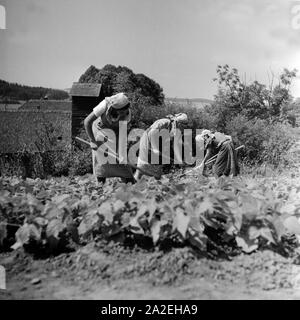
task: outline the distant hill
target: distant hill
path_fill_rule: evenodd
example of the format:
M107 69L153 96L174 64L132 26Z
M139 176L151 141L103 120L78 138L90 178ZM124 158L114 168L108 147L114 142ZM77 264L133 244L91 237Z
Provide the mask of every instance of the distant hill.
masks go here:
M207 105L211 105L213 102L213 100L202 98L192 98L194 99L186 98L176 98L168 97L166 98L165 99L166 103L175 104L181 105L185 107L197 107L201 108Z
M68 99L69 95L66 91L55 89L40 87L34 87L12 83L2 80L0 80L0 103L8 103L11 101L15 102L18 101L27 101L31 99L44 99L44 98L56 100L61 100Z

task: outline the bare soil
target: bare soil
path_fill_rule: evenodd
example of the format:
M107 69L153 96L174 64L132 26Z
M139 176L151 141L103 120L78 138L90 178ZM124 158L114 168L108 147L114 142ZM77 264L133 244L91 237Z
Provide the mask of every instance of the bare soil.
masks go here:
M270 251L262 251L247 255L239 255L230 260L215 260L198 257L190 248L177 248L168 252L156 251L148 251L137 248L127 249L114 243L100 243L93 242L71 253L67 253L45 259L34 258L21 250L0 255L0 262L7 270L7 290L0 290L0 299L95 299L99 300L114 299L300 299L300 258L287 258Z

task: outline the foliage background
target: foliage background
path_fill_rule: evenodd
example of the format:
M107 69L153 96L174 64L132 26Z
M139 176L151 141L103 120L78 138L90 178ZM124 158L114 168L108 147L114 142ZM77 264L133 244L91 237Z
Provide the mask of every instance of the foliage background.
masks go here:
M194 137L197 129L207 128L231 135L236 146L244 144L246 148L239 154L244 163L254 166L269 164L276 167L281 166L288 166L292 161L290 151L296 139L294 128L300 116L300 100L294 100L290 93L290 87L297 74L297 70L290 71L285 68L278 79L272 78L268 85L262 84L256 81L247 83L240 78L237 68L232 69L227 65L217 67L217 76L214 80L218 82L218 91L212 104L201 108L179 103L170 103L164 96L162 87L156 82L143 74L136 74L125 66L106 65L101 70L91 65L80 78L80 82L102 83L103 96L109 96L121 91L125 92L130 98L132 107L133 119L129 129L134 128L146 129L155 121L167 115L182 112L187 113L189 121L185 128L192 128ZM55 112L25 113L2 112L1 120L1 174L20 174L24 176L35 177L84 174L91 171L92 166L89 148L72 143L70 137L70 114L61 113L57 116ZM8 141L16 150L9 151L5 146ZM86 133L82 130L80 136L87 139ZM16 130L7 130L7 126L14 126ZM13 132L12 136L7 136L7 132ZM167 171L173 168L169 165Z

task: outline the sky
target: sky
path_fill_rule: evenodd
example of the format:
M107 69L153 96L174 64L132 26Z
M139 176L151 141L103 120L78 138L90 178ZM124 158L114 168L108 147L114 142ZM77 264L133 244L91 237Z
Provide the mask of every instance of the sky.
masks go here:
M273 73L276 79L283 68L297 68L299 72L292 88L292 94L296 97L300 97L300 31L292 27L292 7L300 1L277 0L47 0L0 0L0 4L6 8L6 30L0 30L0 79L17 83L64 89L70 87L91 64L101 69L106 64L127 66L136 73L143 73L159 83L168 97L196 98L212 98L217 91L217 86L213 79L216 75L217 65L227 64L238 69L242 77L248 82L255 80L268 84Z

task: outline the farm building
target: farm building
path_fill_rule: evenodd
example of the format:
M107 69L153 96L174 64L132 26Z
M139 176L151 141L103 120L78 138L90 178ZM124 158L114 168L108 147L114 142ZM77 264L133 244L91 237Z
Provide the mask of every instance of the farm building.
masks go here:
M93 108L97 105L105 98L101 96L101 84L91 83L82 83L74 82L70 92L72 99L72 125L71 123L72 131L72 137L76 136L79 133L83 126L83 121L86 116L91 112L92 112Z

